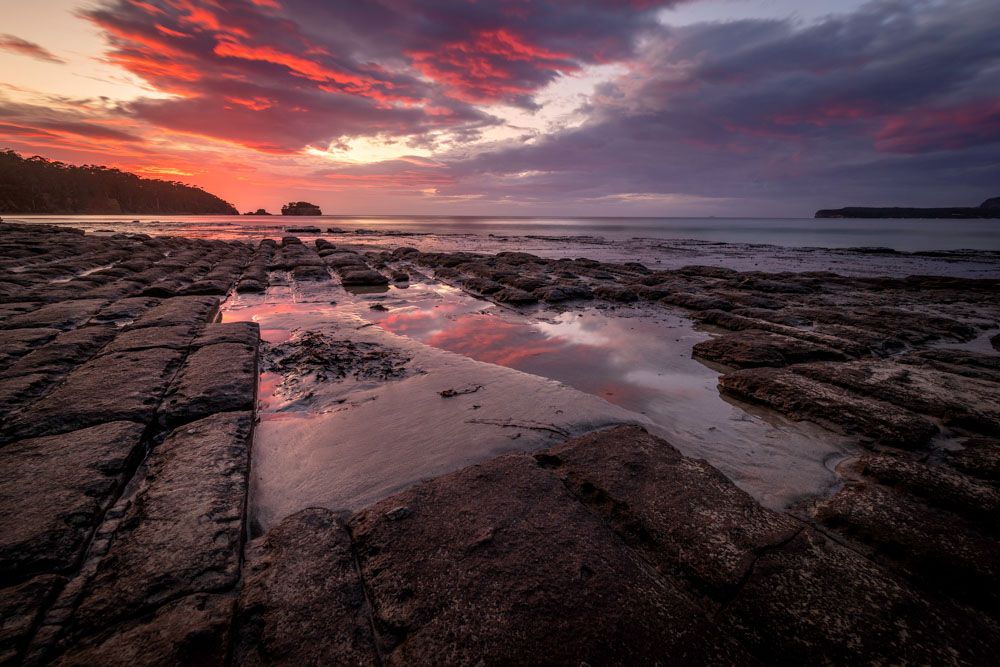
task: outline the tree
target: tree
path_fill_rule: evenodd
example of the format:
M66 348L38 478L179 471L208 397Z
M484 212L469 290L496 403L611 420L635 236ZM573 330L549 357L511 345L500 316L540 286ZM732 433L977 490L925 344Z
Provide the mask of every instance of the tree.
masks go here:
M178 182L144 178L113 168L95 165L75 166L37 156L24 158L12 150L0 151L0 212L20 214L235 214L239 213L231 204L199 188Z

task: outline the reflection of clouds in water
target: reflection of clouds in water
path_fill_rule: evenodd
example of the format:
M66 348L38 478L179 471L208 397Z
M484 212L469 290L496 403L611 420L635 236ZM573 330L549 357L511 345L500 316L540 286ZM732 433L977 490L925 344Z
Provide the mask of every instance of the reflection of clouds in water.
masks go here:
M563 313L557 317L555 322L547 322L541 321L533 323L533 326L548 337L561 338L571 343L596 347L607 347L611 345L611 339L606 335L604 323L596 321L591 318L580 317L573 313Z
M451 326L426 339L428 344L466 355L479 360L510 367L521 368L522 362L533 356L560 353L566 344L562 339L547 338L525 325L486 315L470 315L452 321Z
M390 314L376 320L381 327L391 332L420 339L436 331L440 330L441 318L439 314L429 310L423 310L416 307L407 307L393 310Z
M716 383L714 378L708 378L703 374L699 375L694 373L670 372L659 373L653 370L641 369L635 369L625 373L623 378L626 382L642 387L656 390L663 396L673 398L702 398L705 394L705 388Z

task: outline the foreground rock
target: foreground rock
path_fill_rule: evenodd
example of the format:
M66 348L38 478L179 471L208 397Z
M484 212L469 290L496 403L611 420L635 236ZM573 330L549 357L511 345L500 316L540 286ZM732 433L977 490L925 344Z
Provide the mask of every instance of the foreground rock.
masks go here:
M573 664L803 663L820 659L832 662L985 662L1000 645L1000 636L991 622L940 599L929 599L891 571L784 515L763 508L706 464L685 458L666 443L635 427L619 427L566 442L541 453L509 455L421 484L355 514L343 523L330 510L308 509L288 518L249 548L248 575L241 599L239 663L468 664L554 663Z
M224 342L202 346L189 355L183 368L168 390L160 411L162 419L170 426L192 421L218 412L249 411L253 409L256 395L257 375L257 341L253 339L253 344L234 342ZM217 325L223 328L230 325Z
M18 442L3 448L4 474L0 479L0 578L10 579L40 572L69 572L81 557L84 544L109 504L138 463L143 424L118 421L60 435Z
M152 418L160 399L183 356L182 351L165 348L153 348L140 351L113 353L88 362L70 373L56 389L24 410L10 425L7 438L28 437L69 431L100 423L122 420L129 420L147 424Z
M879 444L911 449L918 448L928 442L939 430L932 422L911 411L880 400L861 397L835 386L816 381L791 370L768 368L740 370L720 377L720 387L724 392L746 401L766 405L793 417L839 428Z
M63 229L3 225L0 256L0 496L0 664L82 664L751 663L989 664L998 652L996 512L1000 507L1000 364L987 348L1000 319L996 280L847 278L830 273L772 274L693 266L674 271L580 259L547 260L524 253L422 253L412 248L360 254L322 240L308 246L293 237L258 245L120 235L98 238ZM326 450L380 447L387 454L367 476L341 466L335 486L356 498L372 494L351 516L338 501L259 524L272 527L245 549L258 333L253 324L215 324L222 294L327 280L331 271L364 290L385 289L386 277L433 275L513 308L533 308L539 300L568 311L588 302L601 309L684 308L714 335L693 353L730 369L719 382L728 395L852 434L873 451L838 466L846 482L835 494L781 513L763 508L709 465L690 459L636 427L620 427L555 444L619 417L568 431L549 393L525 393L525 384L446 382L412 360L416 351L393 357L352 325L332 339L304 331L268 353L267 364L283 376L322 375L345 385L374 383L367 402L343 410L336 395L321 427L307 423L281 446L286 453L327 428L338 435ZM468 426L505 433L546 450L509 455L416 485L371 506L370 501L440 472L405 457L408 447L430 460L443 442L471 451L476 438L426 429L439 410L469 410ZM386 488L372 482L390 468L406 469L406 483ZM402 414L419 412L417 427L396 420L373 432L383 414Z
M147 464L146 478L121 522L107 555L102 559L92 580L88 583L68 628L68 640L86 637L112 625L150 612L165 602L184 596L232 589L239 576L249 464L250 413L220 413L180 428L155 450Z
M350 523L366 584L371 591L377 639L390 664L424 664L440 659L450 663L527 663L540 656L553 663L650 663L663 659L685 662L746 662L750 657L733 641L715 628L693 603L675 587L657 577L639 557L617 541L610 528L579 503L556 477L541 469L530 456L504 457L400 494L353 517ZM437 520L459 510L462 521ZM478 498L473 506L466 504L469 497Z
M231 625L234 601L231 596L197 594L166 604L150 617L126 624L111 635L98 636L86 639L52 662L57 665L82 667L96 665L119 667L133 667L137 665L224 665L230 645Z
M295 665L314 663L364 665L374 665L378 663L362 581L356 568L350 537L333 512L322 509L309 509L292 516L249 548L238 624L240 631L236 662L242 665L276 664Z

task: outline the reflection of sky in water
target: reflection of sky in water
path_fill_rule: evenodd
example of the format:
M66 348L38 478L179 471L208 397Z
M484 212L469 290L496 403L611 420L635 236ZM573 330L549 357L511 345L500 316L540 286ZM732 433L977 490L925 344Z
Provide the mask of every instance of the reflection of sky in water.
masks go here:
M583 312L541 313L540 317L526 317L452 291L443 291L429 284L395 301L385 301L390 312L366 311L363 315L388 330L462 355L564 382L568 385L650 418L661 435L689 456L704 458L767 506L778 509L801 497L821 492L836 481L828 466L843 456L845 441L809 424L791 422L764 410L750 413L719 395L716 372L691 358L691 346L709 337L679 315L663 309L642 314L630 308L605 311L594 307Z
M591 308L581 312L555 313L543 310L530 317L468 296L458 289L417 279L406 289L391 288L382 295L349 295L330 284L271 288L266 295L233 296L223 310L224 321L251 319L260 323L264 339L274 343L285 341L295 330L330 330L348 338L355 325L343 315L356 315L388 331L440 349L558 381L648 417L656 426L653 430L689 456L706 459L765 505L778 509L801 497L821 492L837 480L829 468L850 449L847 441L811 424L793 423L772 413L732 403L719 395L716 372L691 358L691 347L709 335L694 329L689 320L667 309ZM265 412L278 419L284 414L284 401L273 394L273 380L265 374L260 390ZM341 399L350 395L351 387L340 387L327 398ZM378 302L386 311L369 309Z
M680 355L687 355L692 343L690 330L683 335L674 335L669 322L650 318L622 318L608 317L596 311L562 313L546 321L521 319L495 311L483 313L481 302L429 300L371 317L383 328L428 344L476 359L555 379L635 411L649 413L658 403L700 397L709 384L714 395L715 374L697 363L694 372L677 368Z

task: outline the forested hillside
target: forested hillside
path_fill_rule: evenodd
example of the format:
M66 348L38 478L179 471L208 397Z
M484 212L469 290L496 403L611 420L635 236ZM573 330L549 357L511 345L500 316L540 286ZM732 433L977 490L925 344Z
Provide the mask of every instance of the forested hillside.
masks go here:
M39 214L237 214L236 209L229 203L199 188L177 182L142 178L130 173L107 167L91 165L76 166L48 160L38 156L26 158L10 150L0 152L0 213Z

